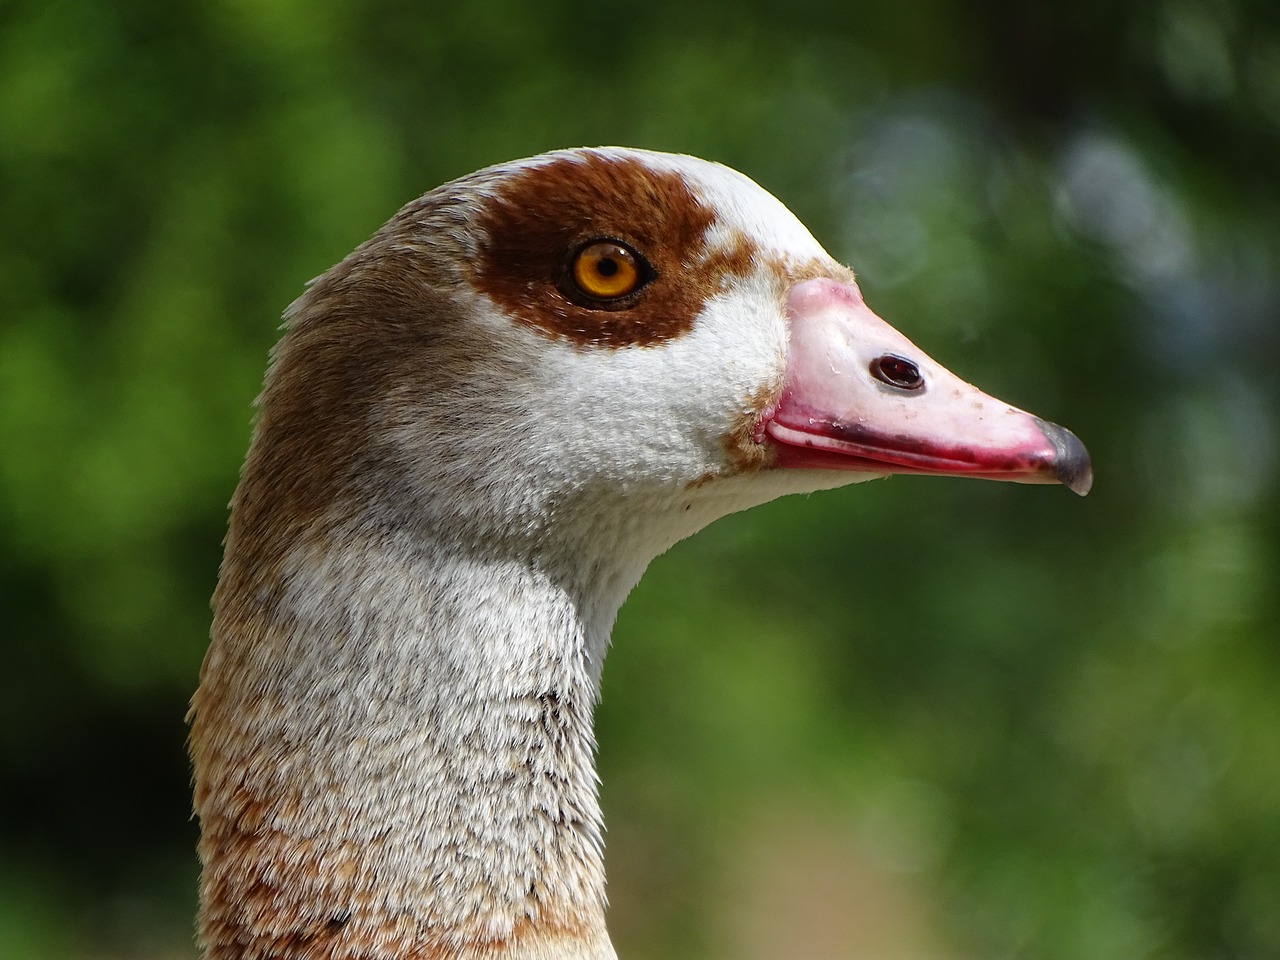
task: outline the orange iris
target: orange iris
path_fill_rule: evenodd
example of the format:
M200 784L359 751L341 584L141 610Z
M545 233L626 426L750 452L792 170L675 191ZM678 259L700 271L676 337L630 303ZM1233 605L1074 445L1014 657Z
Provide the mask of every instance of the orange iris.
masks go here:
M639 257L631 249L615 241L597 241L586 246L576 256L572 265L572 276L575 283L583 293L593 298L604 300L617 299L634 291L640 283Z

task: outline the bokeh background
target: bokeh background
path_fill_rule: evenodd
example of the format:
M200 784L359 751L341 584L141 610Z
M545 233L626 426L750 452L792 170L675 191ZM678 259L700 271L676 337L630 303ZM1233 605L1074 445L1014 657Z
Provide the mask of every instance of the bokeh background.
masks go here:
M1280 430L1280 6L1272 0L1086 0L1068 5L989 0L578 3L361 0L7 0L0 10L0 957L10 960L191 958L196 873L182 720L204 648L227 503L249 435L252 403L283 306L412 196L482 165L570 144L620 143L699 154L743 169L792 207L836 256L856 266L871 305L962 377L1080 433L1094 454L1098 482L1084 502L1059 489L905 477L772 505L722 521L659 560L620 615L599 720L615 943L627 960L1280 958Z

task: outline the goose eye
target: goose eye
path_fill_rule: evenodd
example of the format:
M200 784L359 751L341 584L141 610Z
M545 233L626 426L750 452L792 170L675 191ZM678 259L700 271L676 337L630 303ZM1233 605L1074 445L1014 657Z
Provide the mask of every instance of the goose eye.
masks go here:
M613 300L630 294L640 287L643 279L642 272L647 266L639 254L624 244L614 241L595 241L582 248L574 258L571 268L572 279L582 293L592 298L602 300Z
M924 380L916 364L904 358L889 353L873 360L870 365L870 371L875 378L886 384L903 390L914 391L921 389L924 385Z

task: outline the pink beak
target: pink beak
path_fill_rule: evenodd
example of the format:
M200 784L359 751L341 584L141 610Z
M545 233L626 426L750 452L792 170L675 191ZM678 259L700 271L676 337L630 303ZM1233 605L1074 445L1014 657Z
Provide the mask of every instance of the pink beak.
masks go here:
M856 286L824 278L802 282L791 289L787 302L791 338L782 398L762 421L762 431L778 445L778 467L858 471L875 474L907 473L963 476L1031 483L1062 483L1079 495L1086 495L1092 484L1091 460L1083 444L1068 430L998 401L952 375L866 307Z

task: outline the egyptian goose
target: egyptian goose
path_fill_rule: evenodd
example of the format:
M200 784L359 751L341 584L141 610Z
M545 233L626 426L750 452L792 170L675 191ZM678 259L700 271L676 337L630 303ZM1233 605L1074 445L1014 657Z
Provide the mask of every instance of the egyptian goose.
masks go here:
M850 271L834 261L781 203L743 175L701 159L614 148L563 151L489 168L440 187L409 204L291 305L261 394L254 436L233 502L209 648L191 710L191 744L202 863L200 937L209 960L611 959L592 725L604 655L617 610L652 558L716 518L778 497L899 472L1062 483L1083 495L1092 481L1087 452L1072 434L989 397L950 374L867 308Z

